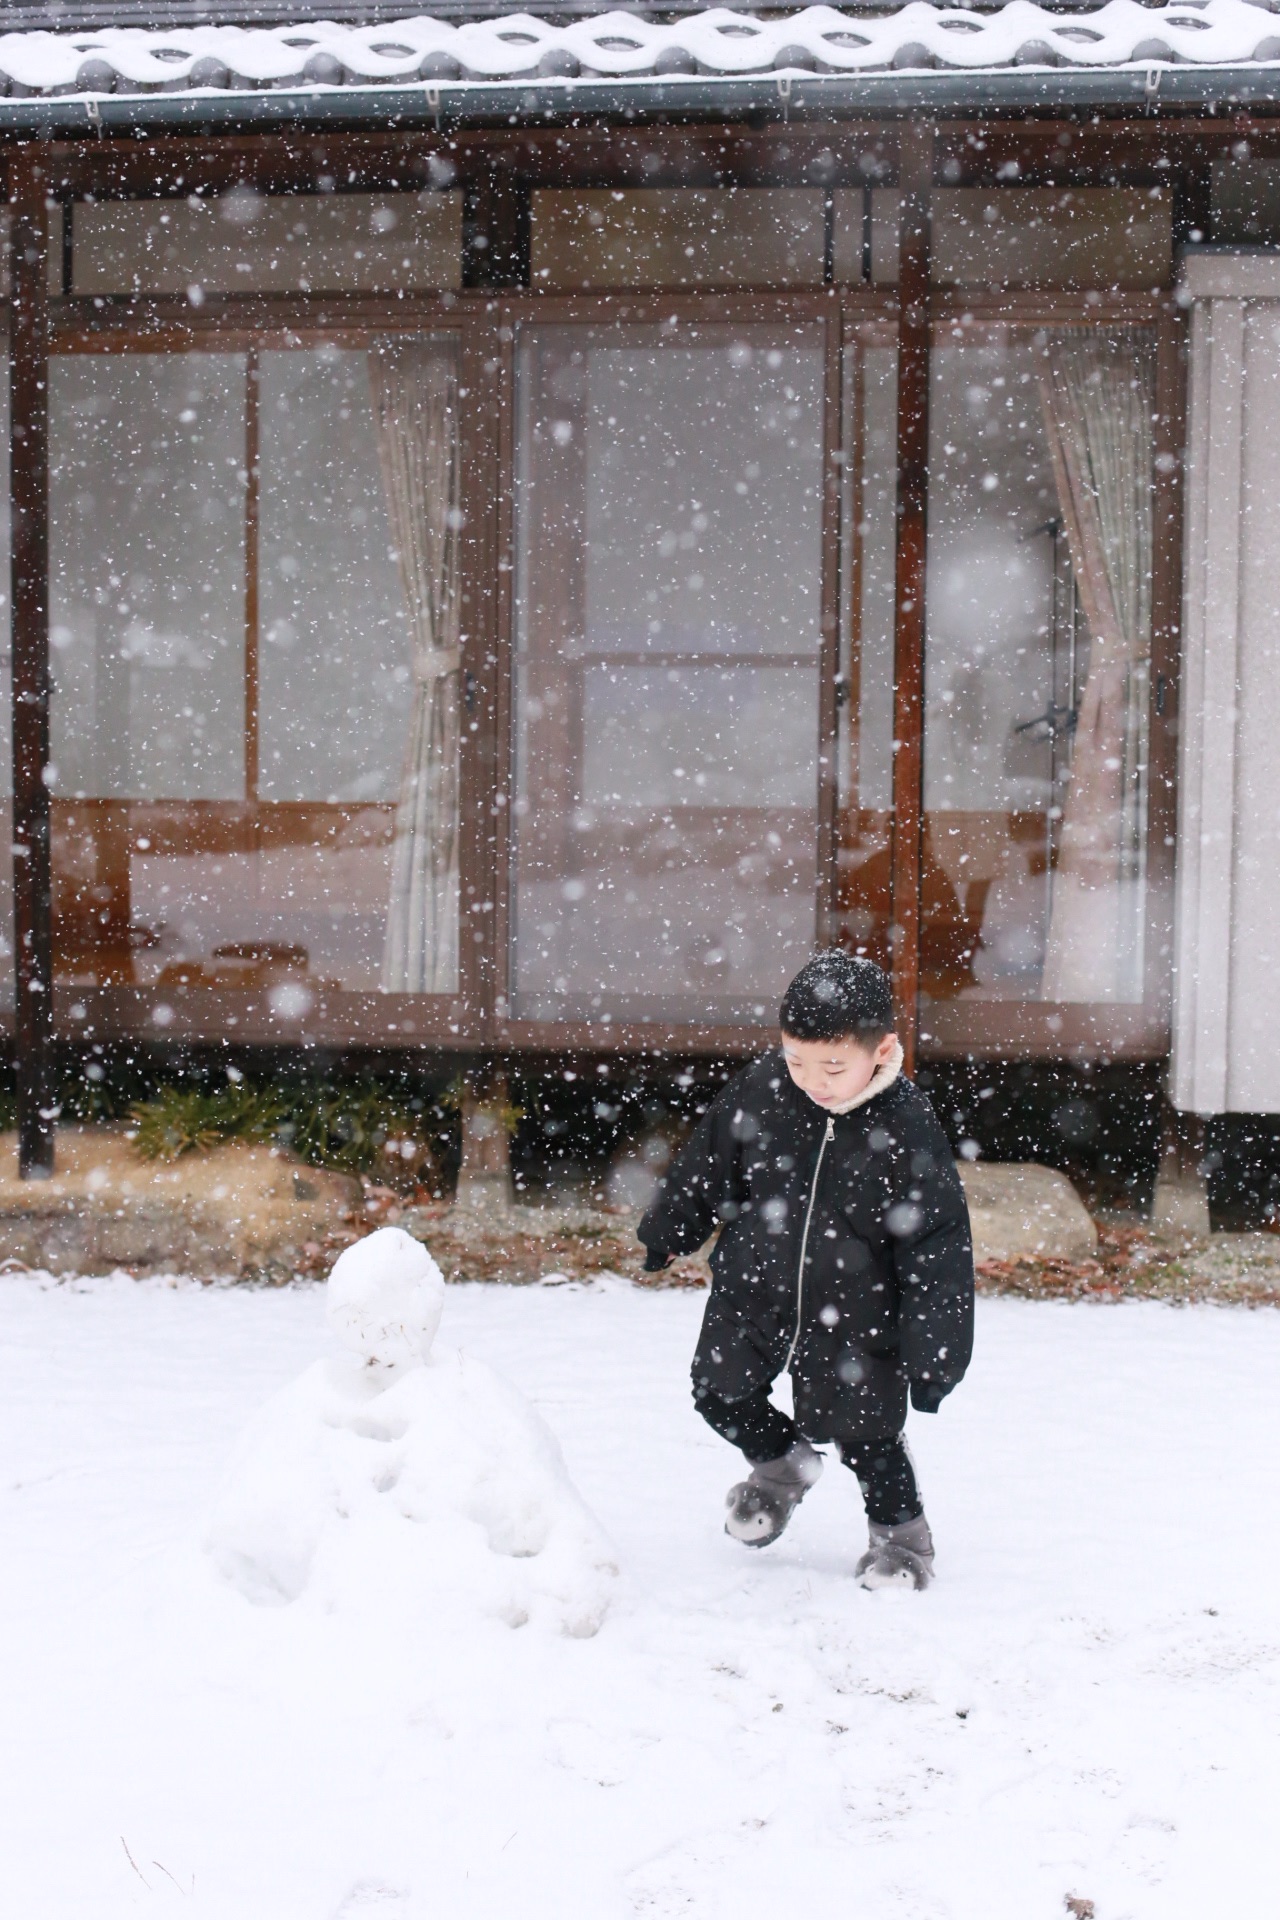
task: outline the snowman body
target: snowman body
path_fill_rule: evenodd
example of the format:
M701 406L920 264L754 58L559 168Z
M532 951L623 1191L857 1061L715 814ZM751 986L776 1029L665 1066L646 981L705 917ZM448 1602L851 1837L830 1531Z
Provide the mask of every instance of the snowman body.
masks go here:
M617 1572L609 1546L570 1481L553 1434L523 1397L483 1362L434 1344L446 1289L428 1252L397 1228L378 1231L342 1255L329 1279L328 1318L343 1350L313 1366L264 1406L240 1439L214 1510L205 1545L219 1573L257 1604L290 1604L307 1596L322 1607L394 1609L439 1625L453 1614L487 1614L514 1626L537 1620L578 1636L596 1632L607 1610Z

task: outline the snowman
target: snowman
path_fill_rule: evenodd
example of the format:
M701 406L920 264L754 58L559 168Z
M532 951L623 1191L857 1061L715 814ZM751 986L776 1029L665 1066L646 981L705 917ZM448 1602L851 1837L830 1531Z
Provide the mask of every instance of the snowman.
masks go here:
M322 1608L396 1609L434 1627L481 1612L515 1626L539 1621L579 1637L595 1634L605 1616L617 1571L609 1546L571 1483L553 1434L523 1398L481 1361L434 1345L446 1297L442 1275L427 1250L402 1230L389 1226L352 1245L336 1262L327 1283L327 1321L338 1347L260 1409L238 1444L209 1525L205 1546L218 1572L253 1603L283 1605L306 1599Z

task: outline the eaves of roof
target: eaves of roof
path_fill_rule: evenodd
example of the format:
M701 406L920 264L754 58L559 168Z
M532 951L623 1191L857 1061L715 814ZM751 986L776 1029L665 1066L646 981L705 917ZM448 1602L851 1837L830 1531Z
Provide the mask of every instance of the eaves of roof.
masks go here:
M912 0L878 15L819 6L766 16L717 8L661 20L615 11L586 18L539 18L521 12L454 23L424 15L382 24L345 25L331 20L265 29L230 26L0 34L0 127L54 133L97 127L220 126L258 121L375 123L544 121L578 117L727 114L862 116L877 113L1225 106L1280 107L1280 22L1254 0L1108 0L1095 10L1066 13L1015 0L986 13Z

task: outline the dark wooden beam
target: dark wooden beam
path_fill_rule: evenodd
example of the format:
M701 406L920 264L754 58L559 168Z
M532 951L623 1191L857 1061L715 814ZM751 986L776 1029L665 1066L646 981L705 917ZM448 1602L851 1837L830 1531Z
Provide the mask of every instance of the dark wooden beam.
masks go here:
M251 347L246 355L244 432L245 462L244 509L244 792L247 802L256 803L259 797L260 755L260 359L257 347Z
M148 198L219 192L243 184L265 193L365 190L481 185L499 172L530 186L808 185L825 188L891 178L897 157L898 131L893 123L849 122L806 127L678 126L599 126L553 129L466 129L451 134L420 130L337 132L316 129L290 134L223 134L109 138L50 146L52 191L65 197ZM0 165L17 150L0 147Z
M491 164L464 187L462 280L465 288L477 290L517 289L528 285L529 273L529 200L523 184L510 167Z
M913 123L887 119L761 126L737 124L588 124L571 127L341 130L302 127L286 133L222 132L92 137L48 143L49 187L56 197L155 197L219 192L241 184L274 193L412 188L450 184L480 188L501 171L526 191L538 186L809 185L826 189L895 177L901 136ZM1243 139L1256 158L1280 158L1280 116L1141 113L1127 115L1030 118L1021 112L937 122L935 176L940 184L988 187L1172 184L1181 169L1201 173ZM23 146L0 142L0 167L10 167Z
M930 200L933 175L934 132L930 124L916 121L903 129L899 181L902 196L898 287L897 540L895 587L892 915L895 1016L909 1074L914 1070L918 1035L923 797L924 653L924 589L926 537L930 318L929 311Z
M10 427L14 903L16 966L15 1050L20 1174L24 1178L48 1178L53 1172L55 1140L49 762L48 483L48 163L43 146L33 143L18 148L10 160L11 260Z
M888 119L748 127L741 124L589 125L553 128L392 129L338 132L317 127L288 133L220 133L88 138L49 145L50 185L56 195L153 198L251 185L266 193L478 185L498 167L530 186L780 185L854 186L869 178L888 183L898 169L900 144L915 123ZM1243 138L1256 158L1280 157L1280 116L1182 114L1030 118L1019 114L938 121L935 172L939 184L975 186L1153 184L1171 181L1179 169L1202 170ZM0 145L0 165L22 149Z
M1186 376L1185 358L1189 316L1176 309L1162 320L1157 332L1155 384L1152 587L1152 628L1148 766L1147 911L1148 936L1143 1001L1153 1018L1169 1021L1169 954L1173 946L1179 716L1181 703L1181 624Z
M825 333L824 370L823 489L821 535L819 734L817 805L818 943L823 947L834 943L838 934L839 676L842 671L840 617L842 586L840 575L840 530L844 463L851 455L843 440L844 397L843 393L844 351L842 316L834 293Z

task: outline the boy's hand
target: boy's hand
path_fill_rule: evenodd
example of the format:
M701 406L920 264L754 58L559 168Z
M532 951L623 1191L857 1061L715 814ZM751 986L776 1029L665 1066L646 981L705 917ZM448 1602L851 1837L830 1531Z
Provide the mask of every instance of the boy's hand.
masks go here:
M656 1249L648 1249L643 1270L648 1273L654 1273L663 1271L674 1263L676 1256L670 1253L664 1253Z
M948 1390L932 1379L910 1381L910 1401L914 1410L923 1413L936 1413Z

